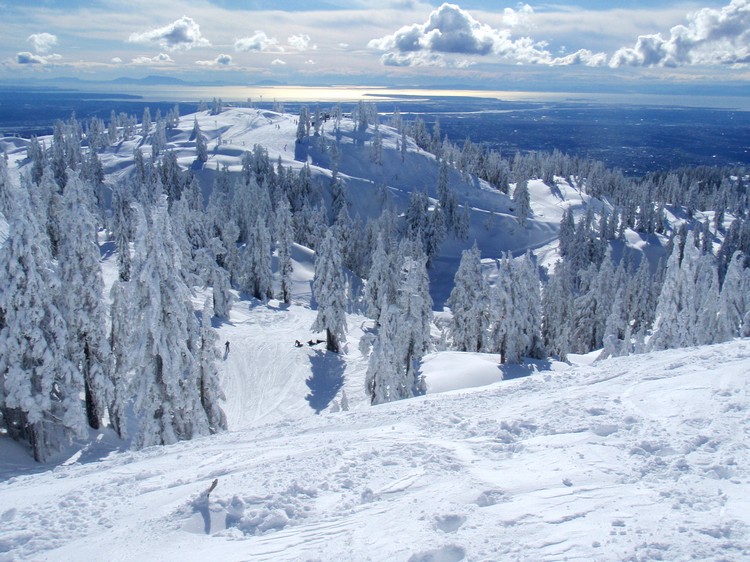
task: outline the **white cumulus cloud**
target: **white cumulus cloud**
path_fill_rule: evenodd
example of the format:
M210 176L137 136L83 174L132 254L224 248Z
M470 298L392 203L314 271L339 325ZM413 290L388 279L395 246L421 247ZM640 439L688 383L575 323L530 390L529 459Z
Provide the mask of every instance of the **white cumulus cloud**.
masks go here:
M282 52L284 51L283 47L279 46L276 38L268 36L264 31L256 30L252 36L237 39L234 44L234 49L239 52L247 51L260 52Z
M27 51L17 53L16 58L16 62L21 65L33 65L37 64L42 65L47 64L45 57L40 56Z
M280 59L276 58L270 63L273 65L286 65L286 62Z
M223 54L219 54L215 59L209 60L200 60L196 61L196 65L207 66L227 66L231 65L233 60L231 55Z
M293 35L288 37L287 41L290 47L298 51L302 52L310 50L317 50L317 45L311 43L311 39L309 35L305 34L301 34L299 35Z
M37 53L42 54L48 53L58 42L58 39L54 34L46 33L39 33L30 35L27 39Z
M161 53L153 57L142 56L132 59L132 64L147 65L158 65L171 64L175 62L167 53Z
M732 0L729 4L719 9L705 8L688 15L686 25L678 25L672 28L667 39L659 33L639 36L634 46L619 49L608 62L611 67L631 66L642 67L672 67L684 65L719 64L750 64L750 0Z
M391 35L371 40L367 46L386 53L381 56L381 63L388 66L443 66L450 65L465 67L470 63L464 57L457 62L449 62L443 55L494 56L511 62L532 64L559 65L585 64L592 66L600 66L606 63L606 55L583 50L565 57L554 57L547 48L547 44L528 37L514 38L509 29L497 29L478 21L468 12L454 4L445 3L432 12L425 23L404 26ZM504 14L507 24L513 26L523 25L534 9L522 3L517 10L507 9Z
M505 7L503 14L503 23L509 27L527 27L530 22L530 16L532 16L534 12L533 8L527 4L519 3L516 9Z
M183 15L183 17L165 26L140 33L134 33L130 35L128 41L138 43L155 43L168 51L188 50L194 47L209 46L210 44L209 40L202 36L199 24L189 17Z

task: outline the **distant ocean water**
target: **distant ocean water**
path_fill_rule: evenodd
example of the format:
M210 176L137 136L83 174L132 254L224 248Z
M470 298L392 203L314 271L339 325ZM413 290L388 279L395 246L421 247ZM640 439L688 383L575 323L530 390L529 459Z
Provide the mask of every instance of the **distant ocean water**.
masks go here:
M197 111L200 102L220 98L226 103L270 109L277 103L283 103L286 112L297 113L301 105L328 107L339 102L347 113L361 100L376 102L383 123L389 123L389 115L397 106L406 122L421 116L430 129L439 118L442 133L461 145L466 138L511 156L517 151L549 151L556 149L578 156L597 159L634 176L686 166L709 165L750 167L750 97L699 96L643 94L607 94L464 90L397 89L362 87L290 87L284 86L222 87L166 86L124 84L101 86L86 84L86 90L42 88L16 89L0 87L0 134L26 136L51 134L55 119L68 119L73 112L81 122L96 116L108 122L112 110L140 117L148 106L153 120L159 110L163 115L177 103L183 115Z
M611 105L633 105L696 108L708 108L750 111L750 98L743 96L722 96L622 93L592 93L457 89L453 90L439 89L403 89L380 87L364 87L341 86L319 87L291 86L213 86L209 87L183 86L126 86L118 87L116 92L141 96L144 101L192 102L220 98L225 101L234 101L259 103L276 101L280 102L329 103L350 103L370 99L393 101L409 98L423 99L452 97L457 98L475 98L514 102L553 103L568 102L591 103Z

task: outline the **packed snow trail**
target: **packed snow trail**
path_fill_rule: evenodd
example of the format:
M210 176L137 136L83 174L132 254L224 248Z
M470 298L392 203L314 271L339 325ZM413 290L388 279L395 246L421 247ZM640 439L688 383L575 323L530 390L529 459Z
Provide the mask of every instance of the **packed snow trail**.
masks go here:
M750 388L750 341L740 340L720 345L618 358L576 367L552 364L550 370L472 390L458 390L371 408L360 398L352 411L303 416L166 447L110 453L100 460L80 461L41 473L20 475L0 483L0 560L175 560L309 560L502 560L745 559L750 557ZM447 354L456 379L474 380ZM203 493L217 477L219 483L206 504ZM441 354L434 355L429 363L441 362Z

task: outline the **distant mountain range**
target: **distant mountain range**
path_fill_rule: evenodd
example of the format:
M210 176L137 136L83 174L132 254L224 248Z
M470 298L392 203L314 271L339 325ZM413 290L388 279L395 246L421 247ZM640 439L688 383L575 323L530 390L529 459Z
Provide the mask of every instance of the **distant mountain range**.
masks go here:
M251 86L280 86L287 85L286 83L274 80L264 80L251 83L239 84L237 82L217 81L190 81L171 76L155 75L151 75L141 78L121 77L110 80L87 80L76 77L62 77L39 79L33 78L22 81L30 85L39 84L49 85L52 84L79 85L83 86L98 85L133 85L156 86L234 86L238 85ZM0 86L4 83L0 81Z

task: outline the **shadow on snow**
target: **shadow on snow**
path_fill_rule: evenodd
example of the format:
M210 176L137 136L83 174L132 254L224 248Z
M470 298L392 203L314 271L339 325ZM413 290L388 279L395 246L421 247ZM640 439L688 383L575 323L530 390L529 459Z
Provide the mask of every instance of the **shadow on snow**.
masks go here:
M551 361L545 360L537 360L528 359L523 363L519 364L513 363L508 363L500 365L499 367L502 372L503 380L509 380L526 377L542 371L550 371L552 367Z
M338 354L325 351L316 351L310 357L312 375L305 381L311 392L305 398L312 409L318 414L325 409L337 395L343 385L344 379L345 362Z

